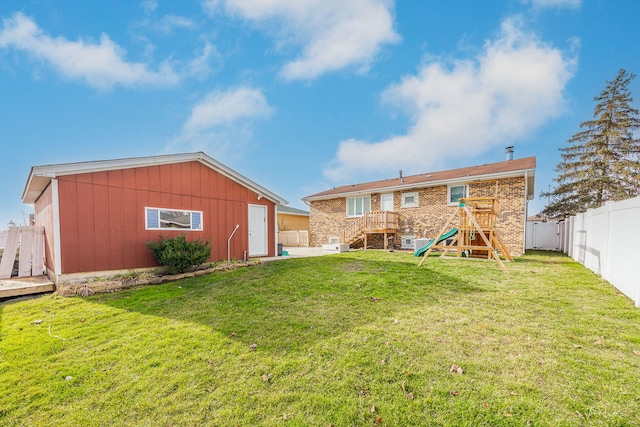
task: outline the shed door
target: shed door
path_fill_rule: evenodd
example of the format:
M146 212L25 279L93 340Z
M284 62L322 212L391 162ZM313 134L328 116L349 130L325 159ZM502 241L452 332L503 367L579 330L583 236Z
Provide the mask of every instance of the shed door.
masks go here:
M249 256L263 256L268 255L267 244L267 207L262 205L249 205Z
M380 210L383 211L393 211L394 209L394 197L393 193L389 193L391 194L382 194L380 197Z

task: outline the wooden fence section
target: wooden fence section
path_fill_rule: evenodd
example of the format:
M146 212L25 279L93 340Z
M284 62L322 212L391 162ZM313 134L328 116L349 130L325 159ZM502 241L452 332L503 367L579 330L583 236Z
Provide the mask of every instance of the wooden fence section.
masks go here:
M300 230L296 231L278 231L278 243L281 243L285 246L305 246L305 247L309 245L309 235L308 231L304 230Z
M39 226L37 227L12 227L6 232L0 233L0 248L3 248L2 258L0 260L0 279L7 279L11 278L17 254L18 256L19 265L18 270L18 277L41 276L44 271L44 227Z

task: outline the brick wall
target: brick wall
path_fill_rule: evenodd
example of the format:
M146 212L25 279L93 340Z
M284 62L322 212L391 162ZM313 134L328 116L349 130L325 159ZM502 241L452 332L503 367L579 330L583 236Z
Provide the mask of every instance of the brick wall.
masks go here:
M409 189L394 193L394 211L398 213L398 232L393 246L400 247L402 235L434 238L458 206L447 206L447 186L432 187ZM469 197L498 196L500 211L497 223L497 228L510 251L512 255L519 255L523 252L525 220L525 181L524 177L469 183ZM327 242L330 236L339 236L341 232L353 219L346 217L346 198L310 202L310 246L319 246ZM418 207L410 208L401 208L401 195L408 192L418 192ZM371 207L373 211L380 210L380 193L371 193ZM374 247L380 239L369 239L368 244ZM453 226L458 223L456 218Z
M351 219L346 218L346 198L334 199L310 202L310 219L309 232L310 246L320 246L329 242L329 237L335 236L339 236L341 232L348 224Z

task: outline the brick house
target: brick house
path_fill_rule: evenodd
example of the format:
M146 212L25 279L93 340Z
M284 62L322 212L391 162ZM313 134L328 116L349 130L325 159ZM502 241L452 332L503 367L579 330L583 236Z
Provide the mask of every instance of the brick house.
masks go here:
M341 243L350 243L353 247L364 240L367 248L382 248L389 247L413 249L415 238L434 238L457 207L459 198L497 196L500 208L497 228L512 255L524 254L527 211L527 202L534 197L535 157L529 157L488 164L435 172L338 187L302 198L310 207L310 246L319 246L337 238Z

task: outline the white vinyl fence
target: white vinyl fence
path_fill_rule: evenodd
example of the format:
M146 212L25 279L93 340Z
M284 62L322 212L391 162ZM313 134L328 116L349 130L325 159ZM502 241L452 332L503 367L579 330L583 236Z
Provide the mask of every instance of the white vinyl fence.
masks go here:
M599 209L591 209L584 213L568 218L565 222L560 224L560 237L561 250L614 285L619 290L633 300L636 306L640 307L640 197L607 204Z

